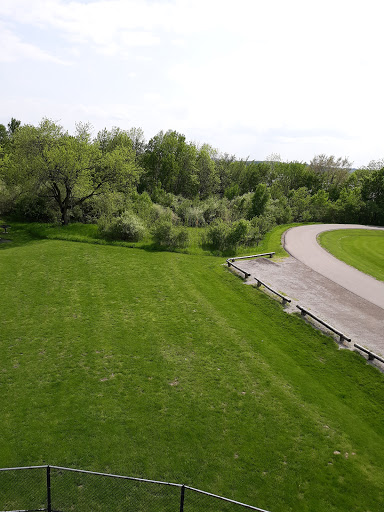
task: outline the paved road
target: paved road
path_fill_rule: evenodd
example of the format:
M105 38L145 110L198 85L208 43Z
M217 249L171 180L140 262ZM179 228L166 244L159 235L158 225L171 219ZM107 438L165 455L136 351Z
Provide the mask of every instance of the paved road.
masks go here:
M365 274L337 259L320 246L317 241L317 235L324 231L343 229L384 229L360 225L328 224L316 225L301 226L289 229L285 234L283 244L286 251L292 256L313 270L380 308L384 309L384 282L379 281L372 277Z

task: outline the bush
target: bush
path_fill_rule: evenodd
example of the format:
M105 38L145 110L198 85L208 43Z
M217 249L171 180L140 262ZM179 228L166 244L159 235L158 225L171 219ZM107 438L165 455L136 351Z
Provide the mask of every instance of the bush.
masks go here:
M209 227L205 236L205 243L210 246L214 249L221 250L225 250L227 246L227 239L229 231L229 225L225 223L221 220L215 220Z
M224 251L232 249L233 250L240 245L248 245L251 241L254 234L255 230L252 231L250 222L243 219L238 220L231 225L219 220L212 223L209 227L206 234L204 242L208 245L217 250ZM249 237L251 234L251 240Z
M100 218L105 217L113 218L122 214L127 208L127 198L123 193L109 191L100 195L94 196L88 199L88 200L72 209L71 217L73 221L77 222L97 224Z
M100 232L105 237L117 240L123 240L137 242L145 238L147 231L143 221L138 216L131 212L125 211L121 216L114 218L104 217L100 219L98 224Z
M153 239L156 244L162 247L165 247L173 249L180 248L185 248L188 244L188 234L186 229L182 227L176 228L170 220L161 220L157 222L153 230Z
M148 193L145 190L143 193L139 194L136 192L133 193L131 197L131 207L134 213L139 217L147 222L151 222L153 218L153 209L154 205Z
M236 183L225 189L224 194L224 195L227 199L231 200L240 195L241 192L240 189L239 185Z
M249 216L249 212L251 209L253 193L246 193L241 196L237 196L231 201L230 206L231 216L232 220L237 220L241 218L245 218Z
M24 196L17 201L10 213L20 219L35 222L58 222L60 217L59 212L56 206L53 202L52 199L41 196Z
M257 231L260 239L268 232L273 229L276 225L276 223L273 217L267 216L263 215L265 216L254 217L251 221L251 229L253 229Z
M187 226L194 227L201 227L205 225L205 221L202 208L200 207L191 207L186 210L185 215L185 219L184 221Z
M153 202L161 205L165 207L171 207L174 201L175 196L171 193L167 192L163 189L160 187L156 187L153 191L151 195L151 198Z
M151 215L151 219L150 219L152 223L158 221L167 221L172 223L173 224L177 224L180 222L180 218L176 215L172 209L168 207L165 207L159 204L153 204Z
M227 222L230 218L229 203L228 199L224 198L221 199L215 196L211 196L203 202L201 203L204 213L204 219L207 224L213 223L212 222L217 219L221 219Z
M227 242L228 248L235 248L246 241L248 232L249 232L250 223L244 219L240 219L239 221L234 222L230 228L229 232L227 236Z

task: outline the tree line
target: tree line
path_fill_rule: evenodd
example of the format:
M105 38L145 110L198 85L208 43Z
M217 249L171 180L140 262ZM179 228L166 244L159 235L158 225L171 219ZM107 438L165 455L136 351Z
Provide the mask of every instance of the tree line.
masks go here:
M244 231L243 242L247 237L251 239L276 224L292 222L346 222L384 225L384 160L374 161L359 169L353 169L349 159L317 154L310 162L282 162L278 155L272 155L265 161L251 161L220 152L209 145L187 141L185 135L171 130L161 131L147 142L141 128L101 130L95 137L89 124L78 123L74 134L70 134L59 124L45 118L35 127L12 118L7 127L0 125L0 214L9 215L29 220L71 222L98 222L106 234L124 218L144 226L162 219L172 225L197 226L210 226L211 240L220 232L221 240L236 238L232 233Z

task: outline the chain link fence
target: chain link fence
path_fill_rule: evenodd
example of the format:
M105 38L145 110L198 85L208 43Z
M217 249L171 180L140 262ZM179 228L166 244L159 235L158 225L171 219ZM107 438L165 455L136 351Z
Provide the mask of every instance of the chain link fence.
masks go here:
M48 465L0 469L0 512L113 512L149 512L235 512L245 509L268 512L262 509L235 501L184 485L80 470Z

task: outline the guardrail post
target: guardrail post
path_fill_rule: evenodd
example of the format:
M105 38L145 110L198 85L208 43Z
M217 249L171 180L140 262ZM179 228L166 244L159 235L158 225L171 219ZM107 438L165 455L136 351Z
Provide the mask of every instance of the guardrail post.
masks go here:
M184 505L185 489L185 485L183 485L181 486L180 503L180 512L183 512L184 510Z
M47 469L46 477L47 489L47 512L52 512L51 503L51 491L50 472L50 467L48 464Z

